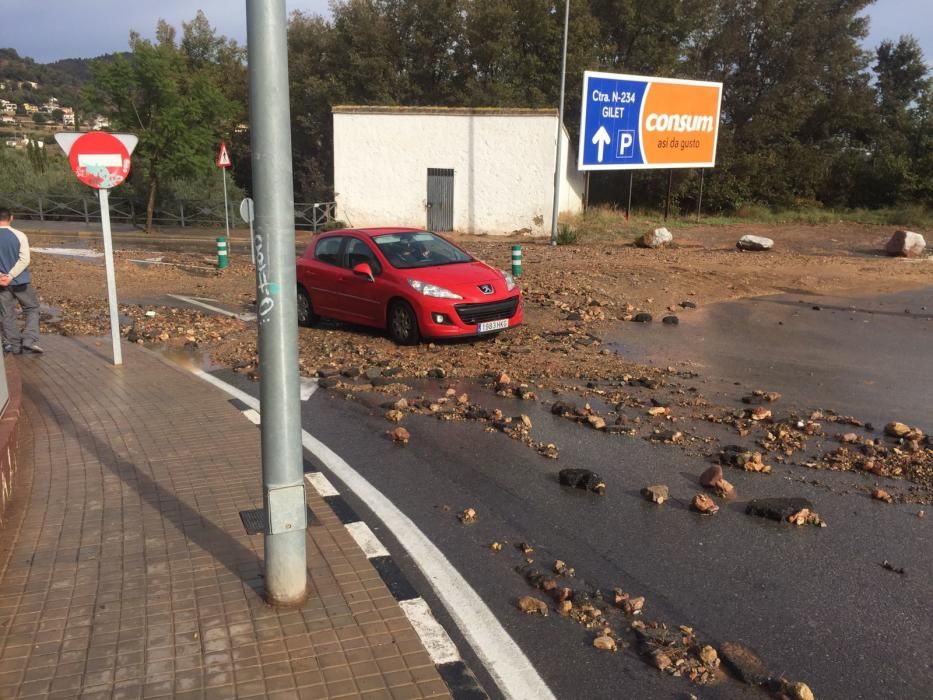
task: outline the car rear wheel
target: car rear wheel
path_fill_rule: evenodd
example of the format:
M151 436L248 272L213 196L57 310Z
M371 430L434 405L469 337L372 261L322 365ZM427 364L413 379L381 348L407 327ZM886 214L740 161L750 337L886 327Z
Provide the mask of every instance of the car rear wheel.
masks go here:
M314 325L320 318L314 312L310 297L304 288L299 287L297 295L297 320L299 326L310 327Z
M420 331L415 313L411 306L405 301L396 301L391 305L388 315L388 332L391 339L399 345L416 345L420 339Z

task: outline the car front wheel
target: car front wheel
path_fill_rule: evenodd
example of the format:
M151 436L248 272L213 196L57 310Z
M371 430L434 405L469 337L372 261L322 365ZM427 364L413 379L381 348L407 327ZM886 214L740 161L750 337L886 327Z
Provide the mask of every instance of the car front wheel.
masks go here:
M391 305L388 315L388 332L391 339L399 345L416 345L420 339L420 332L415 312L406 301L396 301Z
M297 295L297 317L298 325L304 327L311 327L320 319L314 312L310 297L304 288L299 287Z

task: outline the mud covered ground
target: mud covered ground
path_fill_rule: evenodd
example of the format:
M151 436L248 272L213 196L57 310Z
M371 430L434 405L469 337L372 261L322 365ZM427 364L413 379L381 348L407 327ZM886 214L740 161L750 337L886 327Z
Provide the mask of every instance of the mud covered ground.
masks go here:
M299 331L301 374L325 377L332 391L353 395L373 389L394 400L405 394L410 400L407 410L434 413L444 419L481 420L524 441L527 431L476 404L476 396L447 405L418 401L418 381L474 380L491 392L549 403L566 401L562 415L587 429L604 430L713 454L732 438L761 452L765 463L793 462L821 468L852 470L906 480L908 488L894 491L894 499L928 503L933 493L933 450L915 416L890 416L918 432L884 436L884 426L866 426L860 418L810 410L782 410L782 403L746 393L748 404L716 405L704 397L695 372L640 363L609 349L603 338L623 334L633 315L649 312L657 323L672 314L688 322L693 309L728 300L782 293L833 295L872 295L933 285L933 260L888 259L879 253L893 229L847 225L824 226L715 226L674 230L676 247L662 250L637 249L627 239L552 247L542 240L455 236L460 245L491 264L508 269L511 244L521 242L524 254L525 325L496 337L399 348L375 330L330 323ZM228 270L214 270L213 258L195 254L118 252L117 279L126 339L155 347L182 347L208 353L215 362L256 377L256 325L183 306L165 295L173 294L212 299L232 311L250 311L255 298L253 271L246 256L234 254ZM103 264L37 253L31 266L43 301L50 309L43 332L104 336L108 327ZM734 242L746 232L773 237L776 249L765 253L741 253ZM559 457L559 445L542 445L526 440L545 457ZM163 264L145 265L132 260L156 258Z

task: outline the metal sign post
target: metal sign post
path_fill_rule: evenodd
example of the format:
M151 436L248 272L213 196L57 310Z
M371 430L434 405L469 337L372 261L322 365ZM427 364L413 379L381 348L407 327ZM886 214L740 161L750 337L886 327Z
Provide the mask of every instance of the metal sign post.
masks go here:
M306 528L307 514L304 486L301 435L301 411L298 374L294 207L285 0L246 0L253 186L256 203L255 246L261 413L261 438L264 504L267 516L265 539L265 572L266 598L271 604L298 605L307 598Z
M113 363L118 366L122 364L122 351L120 340L118 302L117 302L110 216L109 207L109 189L101 188L99 193L106 276L108 301L113 353Z
M222 170L222 174L224 198L225 225L226 237L228 248L231 246L230 238L229 211L226 178L226 170L232 166L228 151L225 143L221 143L221 145L216 165Z
M552 212L551 233L550 239L551 245L557 245L557 234L560 196L561 164L565 93L565 84L569 18L570 0L565 0L565 9L560 94L559 117L557 131L556 157L554 187L554 196Z
M255 260L254 221L254 203L252 198L247 197L242 200L239 209L240 217L249 224L250 234L250 246L252 263L255 267Z
M77 133L73 132L60 132L54 137L68 157L72 170L81 182L98 190L101 210L101 218L110 324L113 352L113 365L122 365L122 351L120 341L119 312L116 292L115 275L109 205L109 190L123 182L129 173L131 164L130 156L139 140L135 135L100 132Z

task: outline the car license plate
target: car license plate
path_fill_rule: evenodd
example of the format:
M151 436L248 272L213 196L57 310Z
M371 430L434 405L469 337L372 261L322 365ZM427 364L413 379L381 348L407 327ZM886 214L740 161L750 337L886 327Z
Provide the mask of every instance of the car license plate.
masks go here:
M508 319L502 319L498 320L486 322L478 324L477 331L478 333L482 333L505 329L508 328L509 323Z

